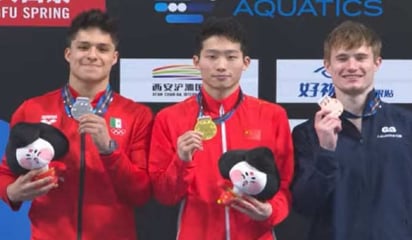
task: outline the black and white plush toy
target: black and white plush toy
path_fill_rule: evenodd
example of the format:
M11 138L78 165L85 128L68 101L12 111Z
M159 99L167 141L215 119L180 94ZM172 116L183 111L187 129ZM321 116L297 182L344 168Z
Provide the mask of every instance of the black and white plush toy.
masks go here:
M11 127L9 138L6 149L6 158L8 166L15 175L22 175L33 169L43 169L45 174L41 174L41 177L52 175L54 177L56 169L60 171L65 169L65 165L61 162L53 160L59 159L67 153L69 146L66 136L58 129L50 125L43 123L36 123L20 122Z
M266 147L258 147L248 150L232 150L224 153L219 160L219 169L223 178L229 180L231 184L222 186L225 190L221 195L217 202L220 204L228 204L233 197L240 197L244 195L252 196L261 201L265 201L272 198L277 192L280 186L280 177L274 159L272 151Z

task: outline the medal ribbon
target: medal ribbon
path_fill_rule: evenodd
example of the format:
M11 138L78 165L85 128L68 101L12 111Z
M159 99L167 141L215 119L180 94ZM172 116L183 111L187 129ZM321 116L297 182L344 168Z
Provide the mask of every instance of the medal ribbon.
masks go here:
M240 89L239 94L237 101L232 109L221 116L212 119L214 123L219 124L223 123L224 122L229 119L240 104L243 98L243 94L241 90ZM200 91L197 95L197 100L199 107L199 111L198 118L200 118L205 115L204 114L203 103L202 105L203 99L202 92Z
M343 111L342 116L343 117L350 119L353 119L362 118L374 115L377 111L377 110L380 105L381 99L379 98L379 94L374 90L368 94L367 101L368 104L366 105L362 115L356 115L345 110Z
M112 100L113 96L113 92L111 89L110 85L107 85L107 87L104 94L100 97L98 102L95 108L93 108L93 113L94 113L100 116L103 116L105 112L106 112L109 105ZM75 100L70 92L68 84L66 84L62 89L62 95L65 106L65 110L68 116L72 118L71 109L72 107L75 102Z

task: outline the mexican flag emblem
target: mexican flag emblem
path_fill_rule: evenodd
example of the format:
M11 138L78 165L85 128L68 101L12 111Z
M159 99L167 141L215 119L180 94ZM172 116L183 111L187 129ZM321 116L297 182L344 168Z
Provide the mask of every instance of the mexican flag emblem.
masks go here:
M121 129L122 127L122 120L119 118L115 118L111 117L110 120L110 127L113 128Z

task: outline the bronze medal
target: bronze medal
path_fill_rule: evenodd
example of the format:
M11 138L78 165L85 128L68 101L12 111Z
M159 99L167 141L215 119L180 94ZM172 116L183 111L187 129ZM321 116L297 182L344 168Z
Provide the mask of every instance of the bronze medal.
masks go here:
M211 117L207 116L203 116L198 118L194 128L194 130L203 134L203 140L207 140L211 139L216 135L217 131L217 127L215 123L213 121Z
M344 109L343 106L343 105L338 99L329 97L330 96L325 96L319 100L318 103L320 107L331 111L331 114L336 117L338 117L342 114Z

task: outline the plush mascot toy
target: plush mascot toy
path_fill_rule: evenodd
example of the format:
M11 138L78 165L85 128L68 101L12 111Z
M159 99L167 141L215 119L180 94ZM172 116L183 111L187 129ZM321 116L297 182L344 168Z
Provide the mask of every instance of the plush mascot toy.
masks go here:
M266 147L258 147L250 150L233 150L225 152L219 159L219 169L223 178L231 181L225 181L221 186L224 190L217 201L220 204L229 204L233 198L240 197L247 195L254 197L262 202L272 198L277 192L280 186L280 179L277 167L276 167L272 151Z
M57 183L59 174L65 170L65 164L59 161L53 161L62 157L67 153L69 145L68 140L62 132L56 128L50 125L42 123L34 123L20 122L15 124L10 131L9 140L6 149L6 157L8 166L15 175L22 175L33 169L43 169L42 173L38 175L35 179L39 179L48 176L52 176Z

